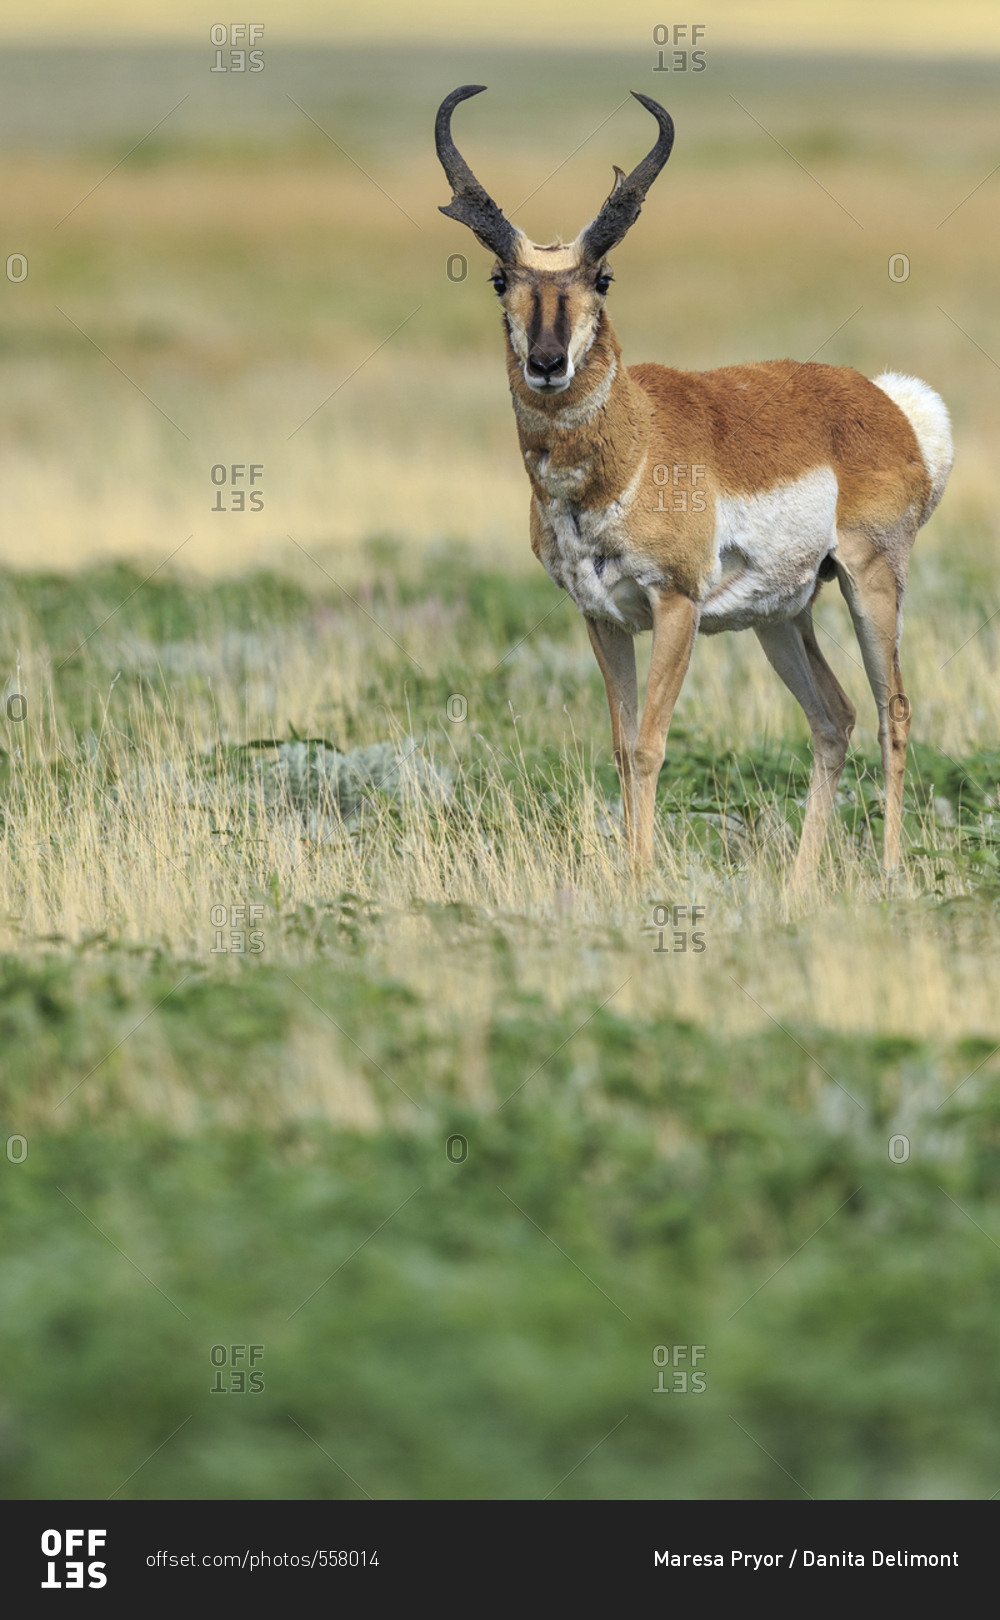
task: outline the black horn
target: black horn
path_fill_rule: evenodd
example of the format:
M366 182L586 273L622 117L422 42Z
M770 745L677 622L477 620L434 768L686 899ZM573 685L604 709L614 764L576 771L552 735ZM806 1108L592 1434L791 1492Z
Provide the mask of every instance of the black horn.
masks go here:
M468 226L483 245L494 252L502 261L511 262L516 256L515 245L519 232L505 217L500 209L477 180L455 145L451 132L451 118L455 107L461 102L484 91L487 87L480 85L467 85L458 88L449 94L438 109L435 125L435 140L437 153L453 192L452 202L439 210L444 214Z
M674 137L674 124L669 114L656 101L638 92L631 93L655 118L659 126L659 135L653 148L628 176L615 165L616 178L614 186L599 215L581 234L580 242L587 260L597 264L610 249L620 242L637 219L649 188L666 163L672 148Z

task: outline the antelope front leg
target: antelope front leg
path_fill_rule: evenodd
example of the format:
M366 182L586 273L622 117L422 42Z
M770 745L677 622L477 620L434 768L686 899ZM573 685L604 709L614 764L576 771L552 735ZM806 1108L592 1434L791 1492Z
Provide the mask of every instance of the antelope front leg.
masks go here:
M621 784L626 834L630 849L634 849L634 830L636 823L635 784L633 757L638 725L638 691L633 636L609 622L587 619L586 623L592 646L604 679L611 718L614 757Z
M699 606L683 593L665 589L650 592L653 615L653 637L651 659L641 723L633 754L637 808L633 854L637 869L642 871L652 863L656 783L665 755L666 741L673 710L689 665L700 616Z

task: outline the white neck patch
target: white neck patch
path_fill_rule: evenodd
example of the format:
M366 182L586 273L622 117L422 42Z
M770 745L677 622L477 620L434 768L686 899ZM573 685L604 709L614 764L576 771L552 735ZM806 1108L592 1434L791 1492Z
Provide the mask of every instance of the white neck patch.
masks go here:
M587 424L606 406L618 369L617 359L613 355L604 376L591 391L575 404L565 406L551 415L526 404L517 394L513 395L515 412L519 420L526 429L537 431L553 426L560 429L571 429Z

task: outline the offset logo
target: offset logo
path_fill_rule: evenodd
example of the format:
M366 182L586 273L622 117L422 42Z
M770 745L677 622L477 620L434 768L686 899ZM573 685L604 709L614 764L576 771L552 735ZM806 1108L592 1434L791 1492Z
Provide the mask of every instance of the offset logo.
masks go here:
M211 469L211 481L215 491L215 501L210 510L217 512L261 511L264 507L263 490L254 487L263 480L264 464L260 463L242 464L214 464ZM228 505L224 503L222 498L224 490L228 498Z
M227 1346L219 1344L211 1348L211 1362L215 1375L210 1393L262 1393L265 1387L263 1373L255 1364L263 1358L265 1347L261 1344ZM248 1363L248 1367L239 1365L240 1362ZM227 1369L227 1375L223 1378L223 1369Z
M62 1532L57 1529L48 1529L41 1535L41 1550L47 1562L47 1576L40 1584L43 1589L95 1589L104 1587L107 1583L104 1561L95 1561L95 1554L105 1547L107 1534L106 1529L68 1529ZM81 1556L86 1545L86 1560Z
M234 23L229 25L215 24L210 29L211 43L216 47L214 64L209 71L213 73L240 72L256 73L264 70L265 65L262 48L246 50L246 45L258 46L263 37L264 25ZM224 49L227 44L232 47L229 52L227 61L223 61Z

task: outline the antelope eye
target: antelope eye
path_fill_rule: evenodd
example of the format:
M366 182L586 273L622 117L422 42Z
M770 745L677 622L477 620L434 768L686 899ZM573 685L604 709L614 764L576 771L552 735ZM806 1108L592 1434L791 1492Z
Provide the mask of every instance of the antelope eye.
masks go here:
M493 287L498 296L502 295L506 291L507 285L507 280L503 273L498 271L491 275L490 279Z
M610 285L613 278L610 273L601 273L598 277L595 283L595 287L598 293L603 296L607 293Z

